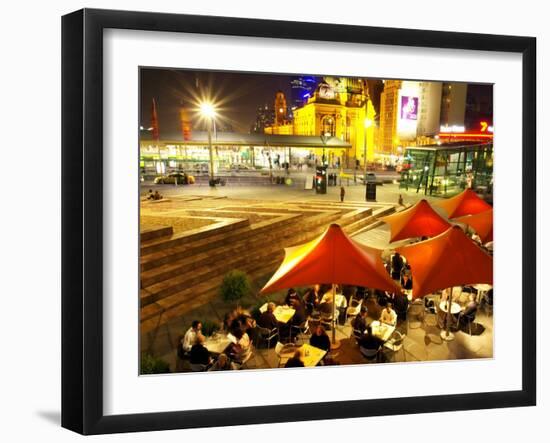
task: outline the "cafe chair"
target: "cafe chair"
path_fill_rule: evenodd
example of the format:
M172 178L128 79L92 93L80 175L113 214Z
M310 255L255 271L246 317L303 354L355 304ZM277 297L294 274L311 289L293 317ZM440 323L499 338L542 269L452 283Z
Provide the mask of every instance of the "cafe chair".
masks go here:
M467 325L469 335L472 335L472 324L476 325L475 324L476 311L475 313L475 311L469 315L465 315L461 312L458 317L458 322L457 320L458 326L465 324L466 325Z
M206 371L207 367L207 365L195 363L191 363L190 366L192 372L202 372Z
M330 313L326 313L322 312L320 318L320 324L325 327L326 330L331 330L331 328L336 326L334 325L332 312ZM338 311L336 311L336 315L338 315Z
M406 361L406 358L404 346L404 340L406 335L401 333L396 329L392 334L388 341L384 343L384 348L390 350L395 362L395 357L397 353L401 350L403 351L403 361Z
M298 339L301 334L303 336L309 334L309 323L307 319L301 324L299 325L292 325L290 331L290 335L291 341L293 336L293 334L296 339ZM295 335L292 333L295 332Z
M293 355L295 351L298 347L292 343L284 344L278 341L275 347L275 352L278 358L278 368L284 367L286 363Z
M347 323L348 317L352 319L358 315L359 315L361 308L363 300L361 299L356 299L352 298L349 305L346 310L345 318L344 323L345 324Z
M371 362L380 360L379 359L379 355L381 348L382 347L380 347L376 349L368 349L361 346L359 348L360 352L367 361Z
M419 328L422 324L422 320L424 313L424 307L422 303L412 303L408 305L407 316L407 325L408 329L415 329Z
M276 327L270 330L269 328L265 328L257 326L256 340L255 347L258 348L261 343L267 343L268 350L270 348L271 342L274 338L278 337L279 333L278 328Z

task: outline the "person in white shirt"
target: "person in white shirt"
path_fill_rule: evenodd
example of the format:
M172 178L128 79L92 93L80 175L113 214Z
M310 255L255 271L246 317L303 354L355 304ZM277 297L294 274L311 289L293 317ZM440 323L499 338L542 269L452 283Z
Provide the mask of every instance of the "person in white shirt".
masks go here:
M385 308L382 312L380 316L380 322L388 324L392 326L396 325L397 318L397 314L396 313L392 308L392 304L388 303Z
M185 352L190 352L193 345L197 343L197 338L201 333L202 323L196 319L192 324L192 325L185 334L182 340L182 347Z

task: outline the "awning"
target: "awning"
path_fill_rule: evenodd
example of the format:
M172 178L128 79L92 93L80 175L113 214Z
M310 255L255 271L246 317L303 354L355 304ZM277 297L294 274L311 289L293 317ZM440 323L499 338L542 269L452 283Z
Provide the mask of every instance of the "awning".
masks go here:
M410 265L413 279L413 298L420 297L449 287L482 283L493 284L493 258L467 237L460 227L454 226L438 236L422 242L398 248L395 250L405 257Z
M449 219L451 219L466 215L471 215L483 212L493 208L482 199L472 190L468 188L460 194L445 200L439 200L433 204L445 210Z
M468 215L460 217L454 219L454 221L465 224L469 226L476 231L479 236L484 244L493 241L493 209L492 209L476 214L472 215Z
M400 240L415 237L420 237L424 236L431 237L438 235L447 230L451 225L436 212L433 209L427 201L423 199L410 208L394 214L381 218L380 220L390 225L391 233L390 243Z

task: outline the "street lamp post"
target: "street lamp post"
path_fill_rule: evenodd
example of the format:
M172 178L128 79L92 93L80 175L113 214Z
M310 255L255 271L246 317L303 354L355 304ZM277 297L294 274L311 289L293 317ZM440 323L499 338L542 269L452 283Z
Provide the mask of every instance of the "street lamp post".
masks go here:
M207 119L207 132L208 136L209 156L209 161L210 165L209 170L209 185L213 187L215 186L214 167L214 159L212 143L212 128L213 120L215 116L215 111L211 103L205 102L200 105L200 111L203 116Z
M366 118L364 122L364 174L364 178L366 183L367 171L367 129L371 127L373 122L370 118Z

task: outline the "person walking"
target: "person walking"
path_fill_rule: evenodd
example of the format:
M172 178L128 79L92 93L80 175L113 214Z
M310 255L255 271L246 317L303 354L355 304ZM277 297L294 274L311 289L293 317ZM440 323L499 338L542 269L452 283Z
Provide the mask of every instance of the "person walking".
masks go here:
M340 191L340 201L343 202L344 202L345 192L346 192L344 186L341 186Z

